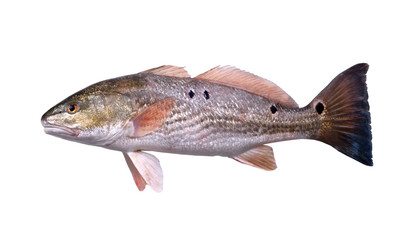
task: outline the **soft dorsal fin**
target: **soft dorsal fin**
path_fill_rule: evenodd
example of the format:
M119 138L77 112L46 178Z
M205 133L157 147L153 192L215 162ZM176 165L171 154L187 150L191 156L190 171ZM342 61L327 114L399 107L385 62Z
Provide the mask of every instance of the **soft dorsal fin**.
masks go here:
M190 76L186 70L185 71L184 67L180 67L169 65L164 65L159 67L151 69L141 72L142 73L151 73L157 75L161 75L174 77L189 78Z
M236 88L261 96L281 105L286 107L293 108L297 108L298 104L283 90L271 81L265 79L250 73L231 66L219 66L210 70L195 77L197 79L204 80L209 82L232 87Z
M239 162L252 166L265 170L273 170L277 168L274 156L273 150L270 146L264 145L262 145L255 148L249 150L233 158Z
M166 120L171 112L175 105L176 100L173 98L166 98L151 105L147 107L139 113L131 117L131 118L128 122L126 129L127 135L130 137L141 137L146 135L160 128Z

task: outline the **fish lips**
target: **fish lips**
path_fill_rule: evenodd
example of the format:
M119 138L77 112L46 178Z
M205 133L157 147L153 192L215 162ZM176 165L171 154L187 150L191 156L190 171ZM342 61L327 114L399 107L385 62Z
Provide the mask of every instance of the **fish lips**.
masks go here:
M45 133L48 134L63 138L65 138L78 137L80 133L80 130L76 128L69 128L64 126L52 124L47 121L46 119L42 119L41 122L44 128Z

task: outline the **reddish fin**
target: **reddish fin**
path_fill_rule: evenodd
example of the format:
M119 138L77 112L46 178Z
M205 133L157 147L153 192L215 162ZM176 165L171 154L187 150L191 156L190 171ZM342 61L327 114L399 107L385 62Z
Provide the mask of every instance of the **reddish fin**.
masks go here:
M173 98L167 98L158 102L157 102L152 105L147 107L138 114L131 119L129 123L132 123L132 127L128 128L129 133L127 134L131 137L141 137L146 135L156 130L161 127L168 117L172 110L175 105L176 100Z
M158 192L162 192L163 182L163 176L161 167L158 159L154 156L150 154L143 152L127 152L129 153L124 153L126 161L131 171L136 184L140 191L144 190L146 184L150 186L154 191ZM133 174L132 168L135 170Z
M255 75L230 66L224 66L222 67L216 67L210 70L195 77L197 79L203 80L221 85L228 86L240 89L263 97L289 108L298 108L298 104L282 89L272 82L263 78L259 77Z
M372 137L370 124L371 120L370 118L366 80L366 74L369 68L368 64L363 63L353 66L337 76L308 106L314 109L321 117L322 123L319 135L317 139L331 145L339 151L356 160L366 165L373 166L372 155L372 145L371 141Z
M139 190L142 191L145 189L147 183L145 181L137 169L134 165L129 156L125 153L123 153L124 156L127 164L130 170L137 187L138 187Z
M236 160L242 163L255 167L265 170L273 170L277 168L274 156L273 150L270 146L262 145L255 148L249 150L233 158Z
M186 70L185 71L184 67L180 67L169 65L164 65L159 67L151 69L141 72L142 73L152 73L156 75L161 75L174 77L189 78L190 78L190 76Z

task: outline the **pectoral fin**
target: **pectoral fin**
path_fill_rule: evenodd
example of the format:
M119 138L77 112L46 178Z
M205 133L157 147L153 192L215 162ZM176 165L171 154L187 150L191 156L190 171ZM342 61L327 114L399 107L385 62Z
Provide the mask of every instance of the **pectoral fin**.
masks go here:
M277 168L274 156L273 150L270 146L262 145L255 148L249 150L233 158L239 162L255 167L260 168L264 170L273 170Z
M129 152L127 153L123 153L125 157L127 163L137 186L140 191L144 190L146 185L149 185L154 191L158 192L162 192L163 182L163 176L161 167L158 159L154 156L150 154L143 152Z
M156 130L161 127L168 117L175 105L175 98L166 98L147 107L139 113L132 117L128 123L130 125L127 127L128 135L131 137L141 137L146 135Z

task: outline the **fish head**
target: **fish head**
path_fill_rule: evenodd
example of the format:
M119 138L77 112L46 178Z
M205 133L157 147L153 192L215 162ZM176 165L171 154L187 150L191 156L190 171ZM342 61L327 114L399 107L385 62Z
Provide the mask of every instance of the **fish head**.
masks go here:
M117 92L103 91L93 87L90 87L72 95L53 107L44 114L41 119L42 124L46 133L58 137L68 140L92 145L103 146L108 145L116 139L126 123L128 118L133 111L133 107L129 97Z

